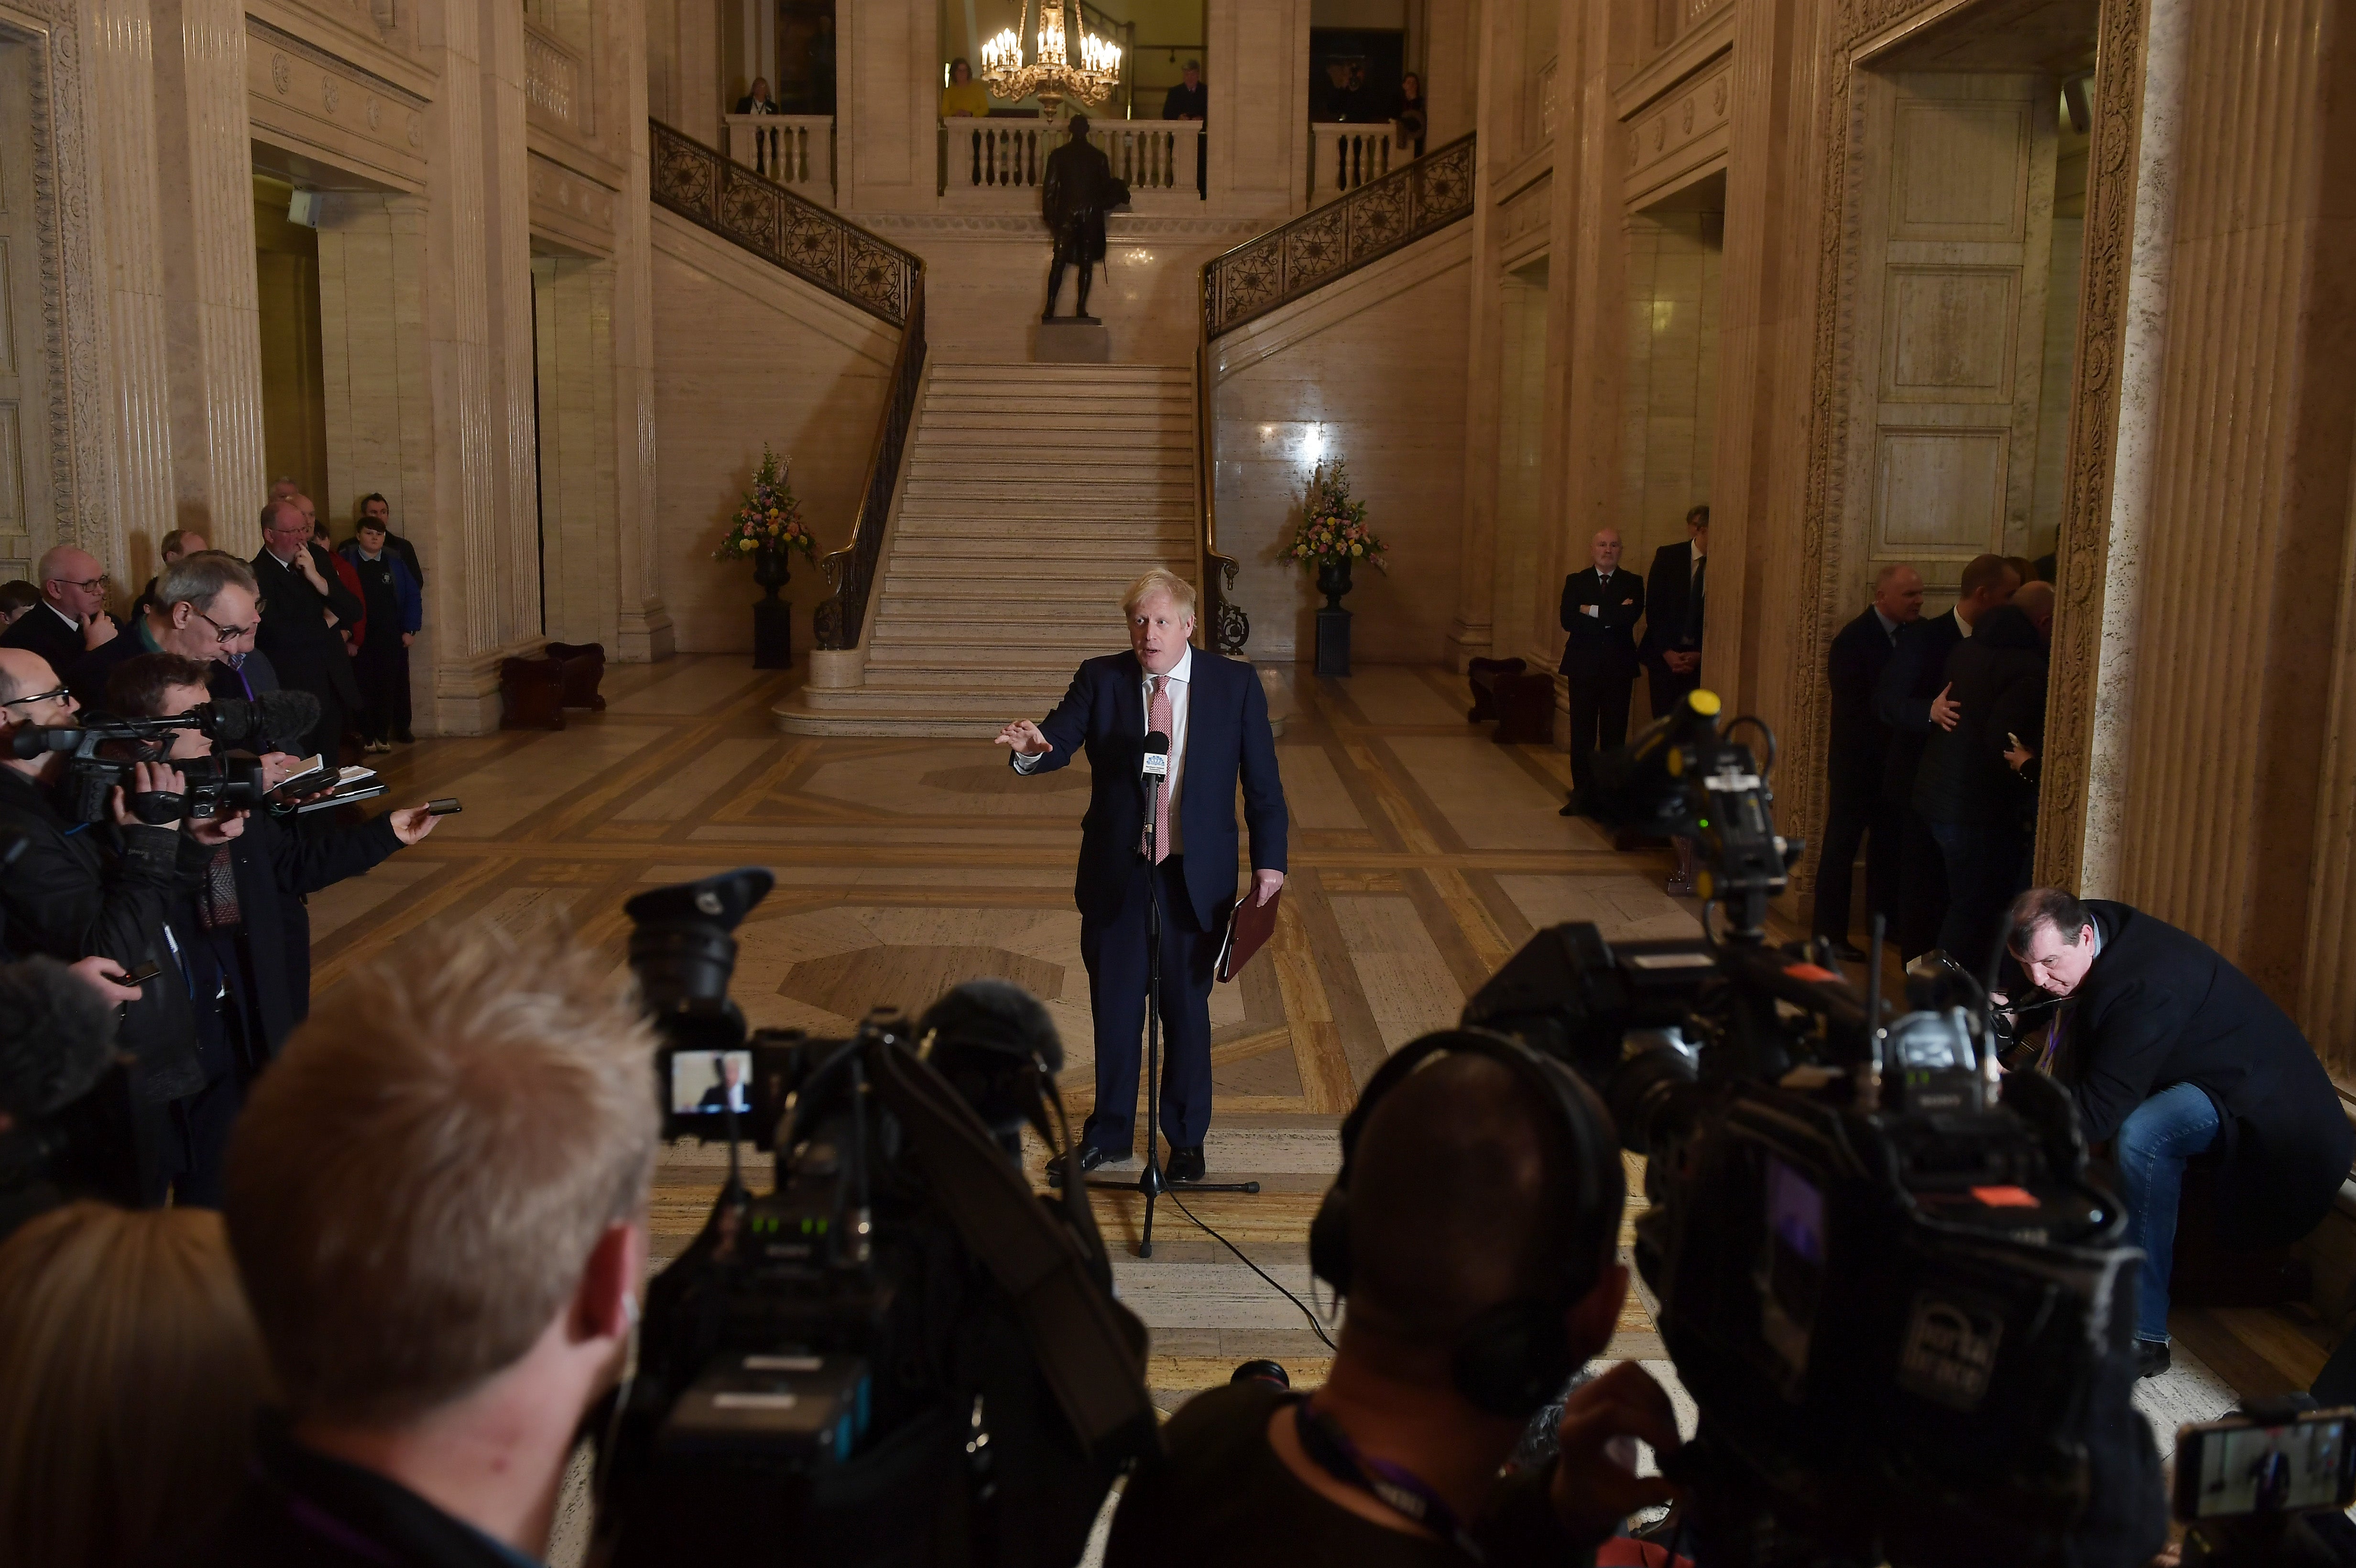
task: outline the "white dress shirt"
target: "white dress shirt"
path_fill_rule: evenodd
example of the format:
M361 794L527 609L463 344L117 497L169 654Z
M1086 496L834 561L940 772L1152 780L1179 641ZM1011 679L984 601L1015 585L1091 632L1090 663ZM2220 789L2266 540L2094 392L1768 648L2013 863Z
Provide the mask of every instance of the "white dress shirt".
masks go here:
M1172 711L1169 761L1170 764L1166 783L1171 827L1168 854L1174 856L1183 852L1183 839L1180 818L1191 684L1192 646L1184 645L1179 662L1166 676ZM1151 710L1154 677L1149 673L1141 677L1141 710L1146 717L1146 726L1140 734L1151 733ZM1015 771L1027 775L1035 770L1042 757L1014 753L1011 760Z

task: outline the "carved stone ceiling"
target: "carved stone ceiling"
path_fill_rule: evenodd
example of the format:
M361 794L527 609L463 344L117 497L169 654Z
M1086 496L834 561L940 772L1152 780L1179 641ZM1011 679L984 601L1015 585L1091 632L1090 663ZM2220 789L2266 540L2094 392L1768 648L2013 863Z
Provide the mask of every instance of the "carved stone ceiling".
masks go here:
M1970 71L2035 71L2062 77L2094 67L2099 0L1988 0L1967 7L1868 62L1876 70Z

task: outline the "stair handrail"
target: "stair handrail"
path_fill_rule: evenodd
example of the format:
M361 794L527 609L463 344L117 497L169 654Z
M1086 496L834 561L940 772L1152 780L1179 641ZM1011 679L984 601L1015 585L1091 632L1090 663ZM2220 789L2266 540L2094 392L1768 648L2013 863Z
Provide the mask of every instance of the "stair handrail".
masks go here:
M1201 307L1194 362L1198 561L1203 601L1200 621L1206 646L1222 655L1238 655L1248 638L1249 618L1229 597L1241 563L1217 548L1214 341L1218 337L1472 213L1476 133L1467 133L1308 213L1266 230L1203 264L1199 275Z
M924 271L920 262L913 276L905 325L871 450L865 487L849 543L821 558L820 566L830 592L813 613L813 631L817 647L831 651L848 650L858 645L910 428L914 422L926 352Z
M1205 263L1200 273L1204 340L1210 341L1469 215L1472 211L1475 133L1469 133L1298 217L1255 236Z
M908 326L923 266L921 258L659 120L649 117L650 197L656 204L777 265L835 296L895 326Z

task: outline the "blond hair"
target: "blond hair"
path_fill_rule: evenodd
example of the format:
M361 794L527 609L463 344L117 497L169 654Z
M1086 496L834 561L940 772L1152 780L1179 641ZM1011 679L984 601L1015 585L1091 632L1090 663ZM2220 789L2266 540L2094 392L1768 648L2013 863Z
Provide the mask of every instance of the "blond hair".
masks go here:
M1125 592L1121 603L1125 615L1130 615L1144 600L1157 593L1166 595L1180 613L1189 617L1194 615L1196 603L1195 589L1186 580L1165 568L1153 567L1137 578Z
M133 1212L86 1200L33 1219L0 1247L0 1562L70 1568L157 1562L209 1531L235 1499L244 1474L255 1410L269 1394L267 1366L239 1286L219 1214L189 1208Z
M519 938L484 923L415 939L329 992L256 1087L229 1151L225 1211L239 1268L288 1407L296 1415L365 1422L398 1419L446 1403L520 1359L577 1288L585 1263L607 1225L643 1214L659 1137L651 1029L637 1009L634 987L616 983L596 953L545 933Z

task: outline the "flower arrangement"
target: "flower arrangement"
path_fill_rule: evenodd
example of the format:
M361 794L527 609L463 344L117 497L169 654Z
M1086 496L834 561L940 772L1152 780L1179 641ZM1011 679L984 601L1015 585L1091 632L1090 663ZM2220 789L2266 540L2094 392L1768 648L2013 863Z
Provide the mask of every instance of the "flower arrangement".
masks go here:
M1299 524L1289 552L1290 558L1307 567L1349 567L1365 561L1387 571L1383 543L1367 526L1365 502L1351 497L1344 462L1337 460L1329 472L1322 464L1312 475Z
M723 560L739 560L766 549L797 549L809 557L815 554L815 539L801 520L801 511L787 476L787 462L782 462L765 443L764 458L713 558Z

